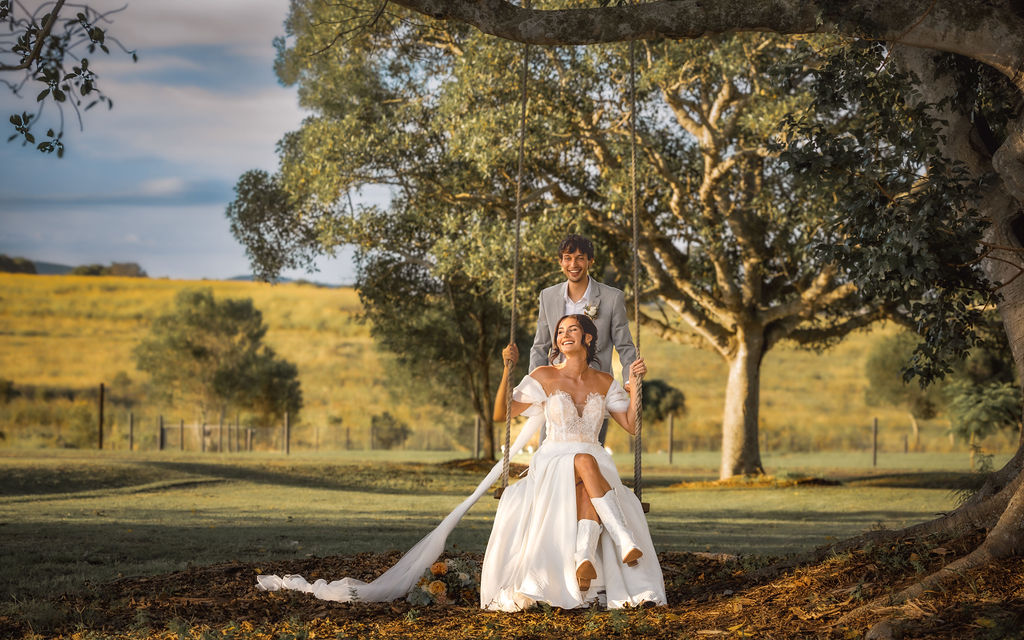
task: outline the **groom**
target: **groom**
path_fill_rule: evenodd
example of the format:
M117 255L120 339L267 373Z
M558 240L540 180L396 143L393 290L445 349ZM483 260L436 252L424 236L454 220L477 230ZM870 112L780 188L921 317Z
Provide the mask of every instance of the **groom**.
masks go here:
M567 314L585 314L593 320L598 331L594 368L611 374L613 345L618 355L623 371L627 371L637 356L629 328L624 296L621 290L598 282L588 275L594 260L594 248L590 239L571 233L561 243L558 250L559 264L566 281L544 289L540 295L537 329L530 355L530 371L540 366L549 364L548 355L554 341L558 320ZM608 423L605 419L598 440L604 444ZM542 430L541 441L545 434Z

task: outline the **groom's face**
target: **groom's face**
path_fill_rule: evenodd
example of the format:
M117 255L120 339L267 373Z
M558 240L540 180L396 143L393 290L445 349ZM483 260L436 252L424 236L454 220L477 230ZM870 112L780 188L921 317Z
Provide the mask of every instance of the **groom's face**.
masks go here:
M583 281L587 278L589 269L593 263L593 259L577 250L571 253L563 253L560 258L560 266L563 273L570 282L578 282Z

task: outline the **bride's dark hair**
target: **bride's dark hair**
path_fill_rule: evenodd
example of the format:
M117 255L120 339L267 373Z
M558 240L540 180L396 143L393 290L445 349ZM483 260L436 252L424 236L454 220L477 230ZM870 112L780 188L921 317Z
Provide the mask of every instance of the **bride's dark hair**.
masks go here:
M553 363L561 353L557 345L557 331L561 324L565 319L572 318L576 320L580 326L584 334L591 336L590 343L586 345L587 351L586 361L589 366L596 358L597 328L593 321L587 316L583 314L568 314L560 318L556 325L555 338L549 351L548 361Z

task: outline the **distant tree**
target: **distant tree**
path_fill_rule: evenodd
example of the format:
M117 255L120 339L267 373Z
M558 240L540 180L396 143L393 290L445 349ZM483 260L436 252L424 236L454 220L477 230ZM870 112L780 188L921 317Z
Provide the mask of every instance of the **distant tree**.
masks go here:
M910 419L914 450L920 446L920 428L918 420L935 417L944 402L940 383L923 386L920 380L907 380L903 373L911 361L921 340L919 336L910 332L903 331L876 342L871 349L866 365L866 375L869 383L864 395L868 406L893 405L906 411Z
M947 408L953 433L970 443L973 469L975 456L978 451L977 440L1002 430L1021 430L1021 407L1023 401L1020 382L1016 377L1014 365L1005 332L1001 331L998 320L990 315L978 326L978 332L982 337L981 343L971 351L967 359L956 368L946 389Z
M97 263L77 266L71 270L70 275L101 276L140 277L148 277L147 273L143 270L139 264L132 262L120 263L116 262L112 262L109 267Z
M0 22L8 28L0 38L0 80L14 95L19 96L24 88L36 98L37 108L35 113L24 112L13 114L8 118L15 131L7 140L21 139L23 146L32 145L41 152L63 156L64 108L71 107L81 127L83 113L100 103L112 109L113 101L100 90L96 68L84 54L91 56L98 51L109 55L108 43L113 43L137 62L137 55L108 34L106 24L110 22L110 16L124 9L99 11L87 5L58 0L26 4L10 0L0 0ZM50 102L57 108L59 118L37 142L36 135L41 129L43 110Z
M371 417L371 449L391 449L402 445L413 432L406 423L397 419L388 412Z
M683 391L659 379L645 379L643 385L643 408L645 418L655 422L667 420L670 415L678 417L686 413L685 395Z
M903 407L910 415L916 446L919 438L918 419L944 414L949 418L952 432L972 445L972 467L977 440L1003 429L1018 429L1020 425L1021 392L1005 335L994 317L983 317L975 328L982 341L966 354L966 358L952 366L952 371L944 379L925 385L921 379L912 380L914 357L920 351L921 337L907 330L877 342L871 350L866 367L869 386L865 394L868 405L887 404Z
M139 277L144 278L149 275L143 270L139 264L132 262L120 263L116 262L112 262L103 275L126 277Z
M80 265L73 268L69 273L70 275L89 276L100 276L104 275L105 266L95 263L94 264Z
M303 404L302 393L296 365L286 360L278 358L272 348L264 347L242 366L242 384L235 397L235 403L244 405L254 412L259 423L266 425L280 422L287 411L291 420L296 419Z
M509 310L500 300L494 284L457 268L446 270L432 268L434 257L429 248L406 246L402 255L388 250L387 237L373 243L375 251L362 251L356 284L372 334L379 346L393 354L395 358L386 370L396 393L418 401L436 403L463 417L476 416L486 425L491 424L492 404L501 372L500 350L509 340ZM456 441L472 450L473 420L452 420L445 426ZM484 428L482 452L485 457L495 458L494 429ZM517 336L520 348L524 353L532 337L521 317ZM433 236L428 245L441 244L435 230L420 235Z
M36 274L37 271L33 262L25 258L19 257L10 257L0 253L0 272L11 273Z
M172 397L196 403L204 415L213 410L234 406L252 409L267 420L289 411L295 416L301 407L301 394L296 366L277 357L262 341L266 331L261 312L254 307L251 299L228 299L216 301L210 289L185 289L177 295L173 310L155 320L149 333L134 350L138 369L150 374L152 387Z

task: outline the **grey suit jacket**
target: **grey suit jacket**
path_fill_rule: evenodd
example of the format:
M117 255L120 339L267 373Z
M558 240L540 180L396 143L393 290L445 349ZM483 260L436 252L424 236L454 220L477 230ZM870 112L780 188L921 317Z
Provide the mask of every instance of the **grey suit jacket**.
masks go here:
M612 346L617 350L623 370L627 370L637 356L629 328L623 291L592 279L590 305L597 305L597 314L593 319L598 331L596 359L592 367L611 374ZM564 281L541 291L537 329L530 355L530 372L539 366L549 364L548 353L554 341L557 322L564 314L564 289L566 285ZM623 377L628 380L628 374Z

